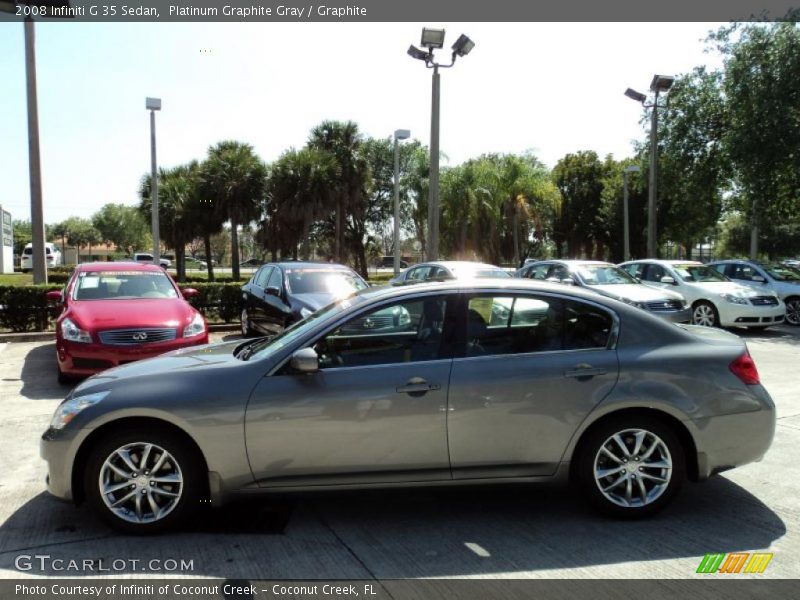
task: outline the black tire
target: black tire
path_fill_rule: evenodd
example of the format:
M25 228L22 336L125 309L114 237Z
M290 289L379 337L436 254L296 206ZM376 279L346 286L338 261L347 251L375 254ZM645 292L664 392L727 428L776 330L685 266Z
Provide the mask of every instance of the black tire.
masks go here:
M242 309L240 316L241 326L241 333L244 338L249 338L254 336L254 330L252 329L246 307Z
M790 297L785 300L786 310L786 314L784 322L792 326L800 326L800 297Z
M169 431L132 425L112 432L95 443L87 460L83 477L85 498L94 511L110 526L125 533L142 534L152 534L171 529L188 520L199 507L204 494L204 475L201 460L195 447L179 436ZM143 477L147 471L137 474L137 480L169 475L177 473L182 481L180 486L171 483L159 484L168 493L179 493L178 500L154 494L162 508L170 508L165 515L154 520L139 522L129 521L113 512L103 499L108 497L109 501L121 499L123 494L143 490L142 510L152 513L144 499L147 481L134 490L126 486L115 496L100 494L101 471L107 458L114 456L116 450L129 445L142 444L151 444L166 451L170 456L165 465L168 471L161 470ZM154 467L161 455L156 451L148 458L147 463ZM128 518L135 519L135 513L131 508ZM137 454L131 452L130 457L135 463ZM117 485L118 481L110 484Z
M719 327L720 325L719 314L715 306L708 301L700 300L695 303L692 307L692 316L691 323L694 325L701 325L713 327ZM698 322L700 319L700 314L713 321L709 324L706 322Z
M585 497L595 509L606 515L619 518L640 518L654 514L669 504L681 487L686 477L686 461L683 447L671 427L656 418L645 416L629 416L609 419L590 430L580 445L577 470L578 482ZM623 451L612 441L614 434L619 434L628 449L635 449L636 437L632 430L648 432L649 436L644 437L635 463L633 452L626 460L625 464L612 461L600 450L610 442L621 456ZM616 474L603 478L595 478L596 465L599 473L617 468L625 469L619 474L624 486L617 482ZM626 502L625 494L627 486L625 475L631 483L631 503L626 506L612 500L609 495L622 502ZM642 466L648 464L662 464L666 457L671 461L671 470ZM649 457L642 458L655 440L661 442ZM645 488L644 498L652 496L651 500L643 501L639 485ZM656 476L667 480L665 485L652 480ZM632 461L630 469L627 463L628 458ZM606 493L601 490L601 485L605 485ZM668 454L662 453L665 445Z

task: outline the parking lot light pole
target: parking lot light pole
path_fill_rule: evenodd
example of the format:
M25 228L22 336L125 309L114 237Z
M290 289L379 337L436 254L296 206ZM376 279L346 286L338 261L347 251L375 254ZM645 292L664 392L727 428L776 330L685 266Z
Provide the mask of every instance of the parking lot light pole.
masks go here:
M393 224L394 234L393 238L394 248L394 257L393 266L395 275L399 274L400 266L400 212L399 189L399 140L408 139L410 136L410 130L399 129L394 132L394 169L393 173L394 195L394 205Z
M624 216L624 261L630 261L630 251L629 208L629 190L628 186L630 173L637 173L641 170L639 166L635 165L630 165L624 169L623 173L624 187L624 196L623 200Z
M659 98L660 93L666 94L674 83L674 76L654 75L649 91L654 92L654 98L652 104L646 104L647 96L629 88L625 92L626 96L640 103L646 108L651 108L650 153L650 165L648 195L648 218L647 241L647 252L649 258L657 258L657 179L658 161L657 138Z
M146 109L150 111L151 162L151 211L153 247L153 263L160 266L160 248L159 225L158 181L156 149L155 111L161 111L161 99L146 97Z
M428 235L427 260L434 260L438 258L439 250L439 219L440 215L439 198L439 145L440 81L439 68L449 68L455 65L457 57L467 55L475 46L474 42L464 34L460 35L453 45L450 64L441 64L434 61L433 49L441 49L444 43L445 29L422 28L421 46L427 48L427 52L411 45L407 52L412 58L424 61L427 68L433 69L432 84L430 159L429 191L428 206Z

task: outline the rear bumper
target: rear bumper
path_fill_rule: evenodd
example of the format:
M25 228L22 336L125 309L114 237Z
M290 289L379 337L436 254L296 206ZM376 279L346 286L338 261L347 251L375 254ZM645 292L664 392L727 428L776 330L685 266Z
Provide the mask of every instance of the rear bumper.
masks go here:
M697 449L698 463L698 478L702 480L720 472L749 463L761 460L771 444L775 431L776 417L774 404L765 389L760 386L753 386L754 392L764 404L760 410L749 412L717 416L689 421L694 430L694 438Z
M131 362L155 357L168 352L184 348L208 343L208 333L190 338L180 338L163 343L146 344L138 346L111 346L94 343L86 344L71 342L61 339L57 339L57 360L62 373L73 376L88 376L107 369Z

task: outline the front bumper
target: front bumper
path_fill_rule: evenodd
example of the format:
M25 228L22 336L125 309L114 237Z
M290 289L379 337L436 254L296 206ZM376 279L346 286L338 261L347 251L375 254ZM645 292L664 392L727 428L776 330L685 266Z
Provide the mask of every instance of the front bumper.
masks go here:
M93 342L88 344L72 342L61 339L57 340L57 358L60 371L66 375L77 376L88 376L107 369L131 362L155 357L165 353L184 348L208 343L208 333L188 338L180 338L161 343L144 344L136 346L117 346L105 345Z
M82 440L89 434L90 430L77 430L73 431L57 430L49 428L42 436L40 440L40 457L46 461L48 468L48 473L46 479L47 492L62 500L69 501L73 500L72 479L73 466L77 450Z
M691 308L688 307L680 310L664 311L648 310L649 313L668 322L675 323L691 323Z
M723 304L719 303L719 309L720 325L724 327L730 327L767 326L783 323L785 316L785 306L782 304L775 306L765 306L739 305L727 302Z
M775 406L766 390L760 386L751 386L763 404L762 408L756 411L723 415L688 421L694 430L693 435L697 449L698 461L698 478L702 480L720 472L749 463L761 460L770 446L774 436L776 421Z

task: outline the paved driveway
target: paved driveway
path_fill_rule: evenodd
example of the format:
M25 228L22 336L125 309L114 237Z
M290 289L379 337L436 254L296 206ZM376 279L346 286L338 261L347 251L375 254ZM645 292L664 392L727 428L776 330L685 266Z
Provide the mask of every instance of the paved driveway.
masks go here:
M746 335L765 384L777 401L779 421L773 447L761 463L749 465L699 485L689 483L673 506L653 519L636 522L609 521L586 511L580 501L562 489L519 486L501 488L363 492L312 495L238 504L221 511L210 511L189 530L153 538L119 536L97 522L87 510L56 501L44 493L45 465L38 455L38 439L67 389L56 382L53 342L0 344L0 549L0 578L60 573L47 568L21 573L14 568L16 557L25 554L48 555L57 559L123 564L121 572L158 576L166 575L146 565L155 558L163 570L166 559L192 561L192 569L168 574L233 578L311 578L506 577L679 578L692 577L704 553L764 550L776 554L763 577L799 577L797 557L800 546L800 469L796 457L800 442L800 398L796 392L800 359L800 330L787 327Z

